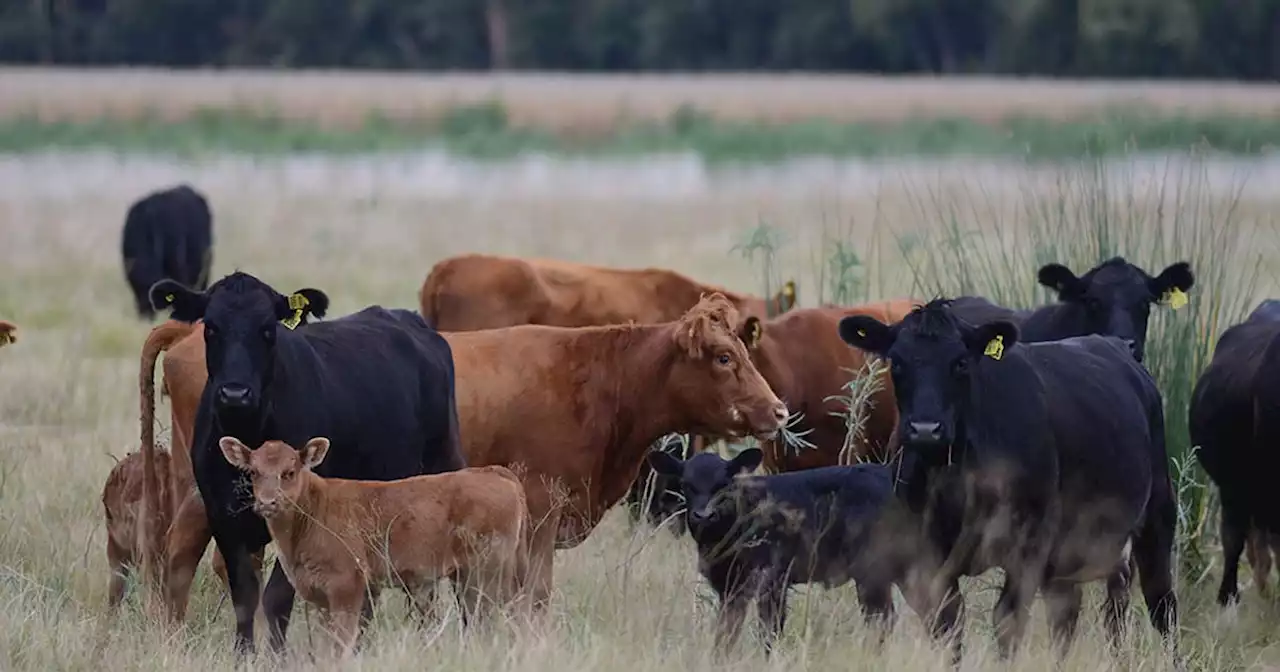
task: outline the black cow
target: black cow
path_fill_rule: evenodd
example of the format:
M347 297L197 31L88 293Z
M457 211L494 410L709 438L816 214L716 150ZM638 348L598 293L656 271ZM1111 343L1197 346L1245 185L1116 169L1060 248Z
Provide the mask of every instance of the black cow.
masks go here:
M128 210L123 230L121 247L126 279L132 290L138 315L144 319L151 319L156 312L148 298L148 292L155 283L167 278L202 292L207 287L212 260L212 217L206 199L190 186L184 184L151 193L135 202Z
M997 320L1012 321L1018 325L1021 339L1025 344L1093 334L1114 336L1129 343L1134 356L1140 361L1144 359L1150 304L1158 302L1167 303L1176 309L1185 301L1185 293L1195 284L1188 262L1173 263L1154 278L1122 257L1114 257L1098 265L1081 277L1076 277L1072 271L1060 264L1047 264L1038 271L1039 283L1058 292L1059 302L1028 310L1011 310L978 297L958 297L953 302L953 311L971 324L981 324Z
M914 586L904 591L919 614L935 614L934 634L958 633L961 607L957 578L1000 566L1007 574L995 611L999 649L1006 655L1023 634L1028 609L1037 590L1044 589L1056 640L1065 646L1072 640L1080 606L1081 583L1107 578L1107 621L1117 643L1128 602L1130 555L1135 559L1153 625L1167 637L1177 618L1171 566L1177 507L1168 471L1161 396L1153 380L1120 339L1093 335L1035 344L1018 344L1018 327L1004 320L973 326L956 316L945 299L934 299L891 327L867 316L846 316L839 325L840 336L849 344L889 359L900 418L899 493L919 528L935 547L933 578L927 590Z
M641 467L636 479L623 501L633 524L638 522L642 517L655 527L667 523L671 532L677 536L682 536L686 530L684 518L677 515L683 510L684 500L679 487L679 478L654 471L646 461ZM664 452L681 459L688 458L687 451L691 444L691 438L673 434L657 441L652 449Z
M1239 559L1251 527L1262 531L1254 541L1260 553L1267 553L1271 534L1280 532L1280 498L1275 494L1274 475L1280 462L1276 441L1280 434L1280 301L1268 300L1261 303L1245 321L1226 330L1216 344L1212 360L1197 381L1188 411L1190 438L1198 460L1220 491L1220 527L1224 559L1224 572L1217 599L1224 606L1238 599L1238 577Z
M785 625L787 592L791 585L819 582L830 588L854 580L865 616L872 623L891 627L893 618L892 589L902 560L885 551L883 541L896 533L882 525L881 510L892 498L891 475L886 466L869 464L820 468L767 476L734 477L755 470L764 454L753 447L726 461L714 452L702 452L684 462L664 451L651 452L648 459L656 472L678 479L687 504L687 526L698 547L700 572L717 593L720 602L716 644L722 649L737 640L750 599L756 598L767 652Z
M448 343L415 312L374 306L335 320L292 329L309 313L322 318L329 302L325 293L305 288L287 298L251 275L236 272L216 282L207 292L194 292L171 280L161 281L150 292L156 307L171 306L173 319L189 322L203 319L208 378L198 409L191 452L195 480L206 507L212 535L226 562L237 622L236 647L239 652L253 650L253 619L260 592L249 557L271 540L264 521L252 512L250 486L243 473L226 462L217 444L221 436L233 436L251 447L275 439L300 447L312 436L329 436L333 447L317 473L327 477L384 480L455 470L465 465L460 449L452 354ZM295 594L278 562L261 597L274 649L282 648Z

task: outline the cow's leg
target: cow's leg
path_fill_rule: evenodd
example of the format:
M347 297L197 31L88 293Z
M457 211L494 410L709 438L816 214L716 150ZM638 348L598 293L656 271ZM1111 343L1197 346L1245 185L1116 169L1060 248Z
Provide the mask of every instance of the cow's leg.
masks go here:
M1060 657L1066 656L1075 637L1083 598L1083 592L1079 584L1056 581L1045 587L1045 597L1052 637Z
M717 654L724 655L738 641L745 618L749 600L748 592L735 585L734 588L721 593L714 644Z
M1221 499L1220 516L1220 535L1222 542L1224 564L1223 575L1217 598L1219 605L1225 606L1238 600L1238 573L1240 556L1243 551L1250 523L1250 518L1245 508L1239 503L1225 494ZM1140 571L1140 579L1145 579L1145 572Z
M254 636L254 619L260 597L259 586L253 571L251 560L251 550L234 540L223 537L215 533L214 538L228 565L228 575L236 621L235 649L238 654L252 653L255 649Z
M888 633L892 631L896 620L896 614L892 599L892 584L886 582L872 581L858 581L856 589L859 597L860 604L867 626L878 633L878 644L882 645Z
M1275 567L1275 560L1280 560L1280 535L1270 531L1262 533L1265 541L1264 551L1263 555L1267 562L1268 568L1267 574L1264 578L1264 585L1268 585L1268 596L1272 595L1269 587L1270 573L1270 567Z
M551 511L541 520L533 521L528 548L529 558L530 595L535 613L545 612L549 604L553 586L553 568L556 540L561 518L561 512L557 509Z
M788 586L782 577L769 577L759 593L758 602L758 616L761 626L761 634L764 641L765 652L767 656L771 654L778 638L784 631L786 618Z
M1006 567L1006 578L1000 594L993 610L993 619L999 655L1006 660L1011 657L1016 646L1020 643L1025 632L1031 598L1035 596L1035 582L1029 580L1028 574L1044 575L1041 567L1031 570L1025 567L1017 567L1012 570Z
M166 537L167 555L167 603L169 615L174 621L181 622L185 619L191 588L197 569L212 536L203 502L199 496L193 494L183 499ZM228 591L234 596L228 572ZM261 571L254 571L256 577ZM255 585L261 584L255 578Z
M107 545L107 552L110 574L108 594L108 609L114 613L123 600L126 588L125 574L130 567L126 550L117 545L108 532Z
M1176 502L1171 498L1154 508L1140 534L1134 538L1133 555L1138 572L1140 583L1152 625L1161 634L1175 656L1177 651L1176 634L1178 612L1173 576L1173 550L1176 519ZM1239 527L1240 531L1234 539L1234 555L1228 556L1238 560L1243 544L1243 532L1248 527ZM1235 572L1231 571L1231 587L1235 587Z
M295 591L284 572L279 559L277 560L262 597L263 611L267 621L270 645L273 651L282 652L285 646L288 626L290 621L295 598Z
M1270 595L1269 581L1272 565L1271 551L1269 543L1268 534L1256 526L1251 525L1247 537L1245 549L1245 554L1251 568L1255 585L1260 594L1265 597Z
M366 587L362 581L346 581L330 586L326 596L329 602L327 613L327 627L330 636L334 638L334 655L339 658L346 658L354 652L358 641L361 629L360 625L361 617L366 601Z
M1127 555L1108 578L1106 585L1107 593L1103 606L1105 622L1114 652L1120 652L1126 628L1126 623L1130 600L1130 588L1132 580L1133 563L1131 556Z

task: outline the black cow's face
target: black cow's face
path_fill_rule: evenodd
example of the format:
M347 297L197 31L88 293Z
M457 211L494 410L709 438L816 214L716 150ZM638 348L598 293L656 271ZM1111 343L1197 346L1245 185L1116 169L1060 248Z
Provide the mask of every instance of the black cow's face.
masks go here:
M1006 321L997 321L974 327L957 318L950 310L946 300L936 300L914 310L898 324L890 327L869 316L847 316L839 324L839 334L846 343L889 360L900 419L899 435L905 445L915 447L950 446L956 438L959 412L968 403L971 371L983 357L1001 358L1005 349L1014 345L1019 337L1016 326Z
M286 297L252 276L237 272L222 279L205 292L195 292L169 279L153 285L150 294L153 305L171 307L173 319L189 322L203 320L206 364L215 407L219 414L260 411L274 371L276 342L280 329L293 329L311 313L322 318L329 302L324 293L314 289L299 290L291 297Z
M1127 341L1133 354L1141 362L1143 358L1151 303L1166 301L1176 308L1181 302L1175 296L1190 290L1194 281L1188 262L1179 262L1167 267L1158 277L1152 278L1144 270L1117 256L1097 266L1078 279L1065 265L1049 264L1040 269L1038 277L1041 284L1058 292L1059 299L1075 308L1073 332L1062 336L1093 334L1114 336Z
M687 520L691 530L718 523L721 515L718 506L720 493L730 486L736 474L753 471L762 461L762 451L752 448L741 452L731 460L725 460L713 452L700 453L685 461L663 451L651 451L648 458L653 469L658 473L679 478L685 501Z

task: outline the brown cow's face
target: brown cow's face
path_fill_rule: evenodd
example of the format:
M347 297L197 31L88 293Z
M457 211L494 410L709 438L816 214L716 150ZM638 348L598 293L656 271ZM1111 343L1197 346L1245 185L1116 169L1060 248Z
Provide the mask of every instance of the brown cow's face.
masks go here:
M677 354L668 382L699 433L738 437L750 434L762 439L773 438L788 418L786 406L779 400L755 366L739 336L740 315L728 300L717 293L704 298L676 323L675 341Z
M305 480L302 475L322 462L329 447L328 439L321 437L311 439L300 452L283 442L270 440L256 450L252 450L233 437L228 436L220 438L219 445L227 461L250 475L253 489L255 512L268 519L289 511L301 495Z

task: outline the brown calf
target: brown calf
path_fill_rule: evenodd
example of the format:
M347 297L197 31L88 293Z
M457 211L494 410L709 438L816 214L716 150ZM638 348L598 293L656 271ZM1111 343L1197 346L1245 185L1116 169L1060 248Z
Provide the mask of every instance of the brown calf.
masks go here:
M738 335L743 320L728 298L716 293L703 299L678 320L662 324L569 328L530 325L481 331L445 333L454 357L460 433L467 462L471 466L508 465L522 474L534 529L529 550L535 602L543 605L551 592L554 550L579 544L633 483L651 443L672 432L702 432L716 435L772 438L787 417L786 408L757 371ZM192 506L200 515L185 516L180 509L169 537L169 606L177 618L183 617L194 571L211 537L197 497ZM206 378L202 332L198 330L168 351L163 372L175 412L188 414L173 425L191 428Z
M122 602L125 591L125 575L130 570L137 572L142 569L144 547L141 543L143 536L142 524L144 520L142 508L143 472L143 456L139 451L128 454L112 468L103 487L102 496L107 534L107 557L111 573L108 597L108 608L113 611ZM153 468L158 476L159 496L164 500L168 495L170 457L168 451L154 453ZM169 509L162 507L156 511L155 524L163 528L170 523Z
M0 347L17 342L17 326L11 322L0 320Z
M328 438L313 438L299 451L280 441L270 441L254 451L233 437L222 437L219 444L227 461L251 475L255 512L264 518L277 547L285 572L297 593L320 609L336 639L337 654L348 655L356 645L366 598L376 588L391 585L402 587L424 617L437 579L455 577L466 615L482 615L494 607L511 603L524 587L528 565L525 543L529 514L520 480L506 467L490 466L384 482L323 478L310 470L322 462L329 448Z
M789 310L796 304L795 283L789 280L777 296L767 300L707 285L665 268L622 269L555 260L469 254L444 259L433 266L420 291L421 314L439 331L469 331L532 324L569 327L599 326L626 323L653 324L674 321L699 302L702 295L719 291L744 315L766 317Z

